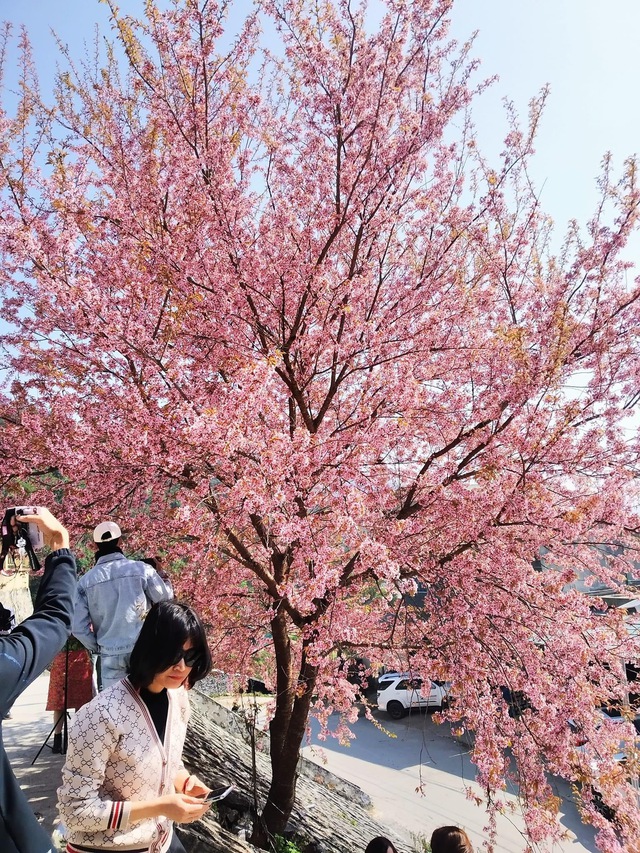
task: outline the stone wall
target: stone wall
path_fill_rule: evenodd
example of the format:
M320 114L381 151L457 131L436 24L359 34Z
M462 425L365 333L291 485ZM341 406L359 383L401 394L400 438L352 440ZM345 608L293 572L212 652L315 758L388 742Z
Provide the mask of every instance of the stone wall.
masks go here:
M236 853L253 850L243 838L250 834L254 797L259 811L266 801L270 777L269 756L260 750L255 750L255 777L251 746L242 732L244 725L231 709L226 709L218 702L194 689L191 694L192 715L184 751L186 764L211 786L233 783L237 789L213 808L204 820L181 833L188 853L213 853L225 851ZM377 822L368 807L370 800L358 787L329 773L314 762L302 760L296 790L296 803L287 832L306 840L308 850L317 853L357 853L364 850L369 840L378 835L388 836L400 849L409 849L408 839L401 839L392 831ZM233 844L229 837L229 831L234 832Z
M244 705L229 701L229 697L209 697L197 688L192 694L192 707L196 703L207 718L228 732L240 737L248 746L251 740L247 723L256 707L258 717L255 735L256 748L267 756L269 752L269 740L268 733L260 728L264 721L264 715L260 715L260 706L266 706L273 697L256 697L256 706L250 701ZM342 795L366 808L371 807L371 801L368 795L355 785L334 775L315 762L301 756L298 767L298 773Z

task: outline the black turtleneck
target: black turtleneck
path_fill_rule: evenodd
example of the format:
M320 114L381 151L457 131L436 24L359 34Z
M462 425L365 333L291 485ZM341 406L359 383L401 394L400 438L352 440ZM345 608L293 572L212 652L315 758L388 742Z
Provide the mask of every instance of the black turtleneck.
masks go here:
M167 690L163 689L158 693L151 692L146 688L140 688L140 697L147 707L154 724L160 740L164 743L164 738L168 712L168 699Z

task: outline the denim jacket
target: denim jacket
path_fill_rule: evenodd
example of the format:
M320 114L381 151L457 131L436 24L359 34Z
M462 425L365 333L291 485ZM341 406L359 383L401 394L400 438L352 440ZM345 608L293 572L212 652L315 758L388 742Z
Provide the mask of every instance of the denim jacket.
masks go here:
M170 584L164 581L151 566L143 562L128 559L121 553L117 552L99 557L95 566L79 579L77 589L72 627L72 633L91 651L106 655L130 654L140 632L144 618L152 603L173 598L173 592Z

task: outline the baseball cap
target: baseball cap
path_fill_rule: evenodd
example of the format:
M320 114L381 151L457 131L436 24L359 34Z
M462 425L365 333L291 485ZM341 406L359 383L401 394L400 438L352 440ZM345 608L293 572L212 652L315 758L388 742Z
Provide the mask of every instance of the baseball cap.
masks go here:
M105 521L96 526L93 532L93 540L95 543L108 542L120 538L122 534L119 526L115 522Z

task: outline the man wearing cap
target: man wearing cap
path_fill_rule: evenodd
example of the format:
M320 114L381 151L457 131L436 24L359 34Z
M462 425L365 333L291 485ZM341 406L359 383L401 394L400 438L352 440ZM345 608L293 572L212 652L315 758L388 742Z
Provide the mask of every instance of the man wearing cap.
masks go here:
M173 598L173 592L170 583L162 578L148 563L126 558L120 548L121 529L115 522L106 521L98 524L93 533L93 540L96 546L96 561L94 567L81 577L78 583L72 628L72 632L91 652L100 654L100 689L105 689L126 676L131 651L141 629L144 618L152 603Z

